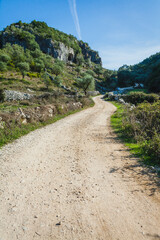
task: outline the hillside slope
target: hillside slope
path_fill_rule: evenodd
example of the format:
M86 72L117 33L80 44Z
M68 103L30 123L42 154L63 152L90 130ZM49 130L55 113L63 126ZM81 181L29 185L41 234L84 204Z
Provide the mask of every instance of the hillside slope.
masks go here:
M8 43L13 44L17 44L33 52L36 49L40 49L44 53L48 54L55 58L57 58L66 62L71 61L76 62L79 54L82 54L85 60L89 59L93 62L97 64L101 64L101 59L96 51L92 50L87 43L85 43L82 41L78 41L74 36L66 34L62 32L50 27L44 22L37 21L33 20L30 24L19 22L6 27L1 33L0 36L1 48L5 46L7 42Z
M146 88L147 88L151 91L158 92L160 92L160 79L159 75L160 71L160 53L158 53L156 54L151 56L138 64L131 66L129 66L125 65L119 68L118 73L118 85L122 87L131 86L135 84L136 83L140 83L144 84Z
M66 34L53 28L48 27L46 23L33 20L30 24L20 22L12 24L0 32L0 88L5 89L25 91L29 88L34 91L56 90L61 84L66 86L75 91L75 84L78 78L82 78L87 75L94 77L95 79L99 76L96 70L98 69L102 70L102 62L97 51L92 50L87 43L77 40L74 36ZM45 76L46 71L49 76Z

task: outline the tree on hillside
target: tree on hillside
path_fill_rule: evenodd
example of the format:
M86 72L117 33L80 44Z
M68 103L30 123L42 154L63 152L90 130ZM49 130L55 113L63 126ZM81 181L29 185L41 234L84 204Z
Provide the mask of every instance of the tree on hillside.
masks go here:
M7 71L7 64L4 62L0 61L0 71L4 72Z
M86 71L86 74L88 74L94 77L95 75L94 71L93 71L90 69Z
M79 66L78 65L75 69L78 74L78 77L80 75L81 71L81 67Z
M59 65L63 71L65 64L65 62L58 59L55 59L54 63L57 65Z
M48 90L50 85L51 85L51 81L47 73L45 72L42 76L42 81L43 81L45 85L47 90Z
M78 66L81 66L84 62L84 58L82 54L77 54L76 58L76 62Z
M57 76L62 73L63 69L62 71L62 67L58 64L54 64L52 68L52 72Z
M27 73L30 69L29 64L26 62L22 62L18 64L18 67L22 75L22 78L24 78L26 74L26 71Z
M104 80L107 80L109 77L110 79L110 77L113 73L113 71L109 70L105 70L103 74Z
M41 71L42 73L45 67L44 62L40 59L36 59L34 66L34 69L35 71L40 73Z
M90 58L87 58L85 62L87 67L91 68L92 67L92 63Z
M13 51L12 54L12 59L13 63L17 66L15 67L18 67L18 64L24 62L26 62L25 53L24 48L16 44L15 44L13 45L12 46Z
M85 74L83 78L77 78L75 85L79 88L83 89L83 90L86 96L88 90L94 90L95 88L95 81L93 77L94 76L88 75L90 74Z
M11 60L10 56L8 54L4 53L0 53L0 61L7 63Z
M96 65L94 69L94 72L98 75L98 79L103 72L102 67L101 65Z

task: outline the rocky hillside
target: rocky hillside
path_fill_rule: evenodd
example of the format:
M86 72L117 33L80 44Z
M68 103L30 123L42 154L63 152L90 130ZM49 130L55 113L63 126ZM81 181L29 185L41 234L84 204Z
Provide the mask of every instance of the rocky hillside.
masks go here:
M99 56L98 52L91 49L88 44L82 41L78 41L74 36L66 34L53 28L48 27L46 23L33 20L30 24L20 22L12 24L0 32L0 88L3 90L7 90L20 91L30 93L30 90L40 95L44 91L50 91L54 90L58 91L75 93L78 91L87 93L87 91L94 90L97 80L101 82L102 75L103 71L101 58Z
M136 83L140 83L144 84L146 88L147 88L151 91L156 92L160 92L160 67L160 53L158 53L156 54L151 56L138 64L131 66L125 65L119 68L117 75L118 79L118 86L122 87L126 87L134 85Z
M25 49L29 49L31 52L39 48L43 53L48 54L54 58L57 58L66 62L70 61L76 63L82 55L85 60L89 60L97 65L102 63L98 53L90 48L87 43L82 42L77 40L74 36L66 34L62 32L50 27L44 22L35 21L35 20L30 23L23 23L20 21L17 23L12 24L8 26L1 32L0 37L0 48L2 48L8 43L12 44L17 44Z

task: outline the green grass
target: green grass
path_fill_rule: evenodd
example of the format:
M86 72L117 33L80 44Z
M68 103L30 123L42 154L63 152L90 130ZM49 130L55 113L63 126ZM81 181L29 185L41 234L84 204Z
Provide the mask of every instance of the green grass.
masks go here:
M125 144L132 154L133 156L137 157L139 161L143 162L146 166L160 166L159 162L156 161L155 157L152 157L152 155L149 156L145 150L143 144L144 146L144 142L139 143L132 137L128 137L123 126L123 114L125 110L125 106L116 102L111 102L117 107L117 111L111 116L111 125L121 142Z
M15 111L19 109L20 108L24 109L28 107L29 106L31 108L37 107L41 105L39 104L34 103L29 105L30 104L25 104L20 102L18 103L19 102L15 103L6 102L4 103L0 103L0 111L10 112L11 111Z
M111 125L118 137L128 148L132 154L136 157L140 158L147 162L148 158L148 156L145 156L144 153L141 148L141 145L134 140L133 138L129 138L128 135L127 137L123 128L122 121L124 110L125 107L123 105L116 102L110 102L113 104L117 107L117 111L111 116Z
M27 134L32 131L50 124L54 123L59 120L65 117L70 115L81 111L90 107L92 107L94 106L94 102L93 102L88 106L84 107L84 108L72 111L69 111L65 114L58 114L44 122L34 123L29 123L26 125L17 125L16 123L12 123L10 127L11 128L8 128L0 129L0 147L1 147L8 143L12 142L17 139Z

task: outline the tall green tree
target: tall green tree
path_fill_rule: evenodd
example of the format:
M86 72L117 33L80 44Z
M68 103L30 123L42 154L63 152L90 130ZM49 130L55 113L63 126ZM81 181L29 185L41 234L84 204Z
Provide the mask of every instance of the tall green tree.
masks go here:
M79 88L83 89L83 90L86 96L87 92L87 91L92 90L96 89L95 88L95 81L93 77L94 76L88 75L90 74L85 74L84 77L80 78L77 78L76 83L75 85Z

